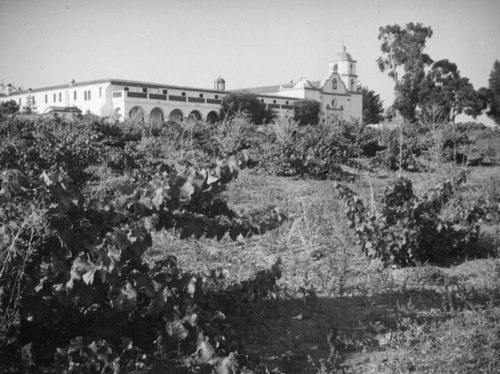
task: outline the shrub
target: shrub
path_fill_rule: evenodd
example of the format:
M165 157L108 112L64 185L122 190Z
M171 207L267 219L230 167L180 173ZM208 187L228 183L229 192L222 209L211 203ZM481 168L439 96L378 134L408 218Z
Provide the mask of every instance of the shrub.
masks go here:
M322 124L314 126L299 126L298 122L284 119L275 123L271 128L273 142L267 153L262 155L263 162L267 163L267 169L274 174L288 176L298 175L302 176L307 175L311 177L322 179L330 179L343 178L347 175L342 170L341 165L349 164L349 157L353 155L355 146L351 142L351 135L349 131L343 131L348 127L339 127Z
M238 344L231 329L221 318L220 303L241 304L262 300L270 293L281 274L279 262L268 271L260 271L254 279L243 282L234 290L210 291L207 287L211 278L182 272L175 258L171 256L152 263L145 260L142 255L152 244L151 231L166 228L176 229L181 238L197 237L222 238L226 233L234 240L240 235L247 237L277 227L284 217L276 210L259 218L230 217L219 209L214 213L213 205L220 187L235 178L245 158L239 155L218 161L213 167L203 170L189 167L183 172L174 172L117 187L101 199L88 199L64 173L42 174L41 180L30 180L17 171L9 171L2 174L0 200L0 219L2 223L0 290L1 334L0 338L1 370L16 367L18 371L53 370L63 372L108 372L149 371L158 353L162 354L161 360L173 373L189 362L210 371L233 370L237 366L236 355Z
M235 115L242 114L248 115L253 123L258 125L270 123L275 116L272 110L266 109L265 104L261 102L255 94L242 91L244 92L234 92L227 95L222 99L222 107L221 112L224 118L228 118Z
M10 168L19 170L29 176L39 175L44 171L48 172L59 170L63 170L80 186L89 180L90 176L85 169L91 164L96 162L100 159L102 148L99 144L91 140L93 136L86 123L60 121L53 119L22 117L15 117L3 121L0 133L0 167L4 169Z
M407 170L418 171L422 166L419 157L428 149L428 145L424 140L423 136L426 132L425 128L411 123L403 123L400 128L393 129L388 131L388 137L383 145L387 147L384 151L379 153L375 159L371 162L376 165L381 165L390 170Z
M453 192L452 182L447 182L437 188L431 190L420 199L414 194L411 181L404 178L398 178L386 189L382 203L383 208L381 213L367 211L362 201L357 197L355 193L345 186L337 185L339 193L346 203L346 212L351 228L355 229L361 245L362 251L371 258L378 258L386 264L394 264L402 266L410 266L431 261L439 261L464 254L471 250L479 235L479 228L474 221L467 226L457 227L454 220L445 220L440 216L443 206L449 202Z
M317 125L319 122L319 115L321 111L321 105L318 101L307 99L301 99L294 102L293 106L294 112L294 121L298 122L298 124L302 126L309 125Z
M19 112L19 106L14 100L11 100L3 102L0 105L0 117L17 113Z

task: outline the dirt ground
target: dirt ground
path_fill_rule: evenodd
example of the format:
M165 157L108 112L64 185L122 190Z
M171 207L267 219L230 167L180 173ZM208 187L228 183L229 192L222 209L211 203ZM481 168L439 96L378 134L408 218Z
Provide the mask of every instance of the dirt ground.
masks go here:
M263 373L387 373L478 372L472 361L481 359L481 372L498 372L496 354L500 357L500 261L496 258L464 259L442 266L430 265L404 269L386 268L361 254L354 235L345 222L343 203L335 195L334 182L265 176L246 170L226 193L232 208L239 213L247 213L275 206L287 212L288 221L281 227L262 236L236 240L179 240L173 233L163 232L156 235L150 256L162 256L167 251L177 257L183 269L197 272L224 268L230 273L229 282L237 282L251 277L256 271L270 268L279 257L282 262L283 275L275 298L249 307L246 311L227 317L242 341L242 355L259 362ZM364 199L377 198L392 176L386 172L372 175L363 175L353 186ZM488 188L488 179L500 175L500 168L477 168L470 173L464 192L476 194ZM496 254L500 253L498 226L484 226L489 245L497 245ZM415 190L419 192L429 185L429 176L424 174L408 175L414 182ZM438 182L439 177L433 175L432 182Z

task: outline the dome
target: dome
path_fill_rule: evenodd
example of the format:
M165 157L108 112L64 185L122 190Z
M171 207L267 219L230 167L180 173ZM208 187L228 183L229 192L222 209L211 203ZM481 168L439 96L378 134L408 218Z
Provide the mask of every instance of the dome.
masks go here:
M347 47L343 46L343 51L339 52L334 56L333 61L354 61L349 53L346 52L346 48Z
M217 90L224 91L225 89L225 81L219 74L219 76L214 82L214 89Z
M220 75L215 81L216 84L221 83L225 83L225 81Z

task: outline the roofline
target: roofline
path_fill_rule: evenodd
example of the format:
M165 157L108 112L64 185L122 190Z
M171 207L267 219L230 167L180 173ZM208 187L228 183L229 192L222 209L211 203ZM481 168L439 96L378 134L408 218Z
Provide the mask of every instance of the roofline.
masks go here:
M4 97L6 98L18 95L69 88L74 87L78 87L102 83L109 83L113 85L131 86L147 88L159 88L185 90L192 90L209 93L224 94L238 92L243 92L252 93L258 96L273 98L278 98L294 100L300 100L301 98L262 93L255 93L250 90L254 89L258 89L259 87L224 91L218 90L195 87L171 85L169 84L161 84L148 82L128 80L105 78L106 79L101 79L64 84L38 88L13 92L10 95L0 94L0 97ZM322 87L299 87L302 89L320 91ZM267 86L261 87L281 87L285 85L276 85L274 86ZM296 87L285 87L288 89L293 89Z
M109 79L108 81L112 84L119 85L134 86L138 87L151 88L159 88L187 90L193 90L205 92L218 93L225 93L230 91L226 91L211 89L185 86L181 86L166 84L138 81L118 79Z
M261 91L263 92L260 93L271 92L277 92L284 85L280 84L279 84L274 85L260 86L254 87L250 87L235 89L230 90L228 91L235 92L239 92L244 91L256 93L252 91ZM264 91L261 90L266 90Z
M109 78L101 79L71 83L67 83L58 85L36 88L29 90L22 90L13 92L9 95L5 95L5 97L45 91L49 91L89 85L107 83L118 85L131 86L149 88L159 88L187 90L193 90L212 93L224 93L228 91L224 91L197 87L179 86L169 84L165 84L140 81Z
M273 98L286 99L295 100L299 100L302 98L293 97L289 96L285 96L269 94L263 93L257 94L248 90L249 89L241 89L239 90L231 90L230 93L237 93L239 92L244 93L248 93L253 94L258 97L266 97Z
M356 60L350 59L352 60L333 60L329 61L329 63L336 62L357 62L357 60Z

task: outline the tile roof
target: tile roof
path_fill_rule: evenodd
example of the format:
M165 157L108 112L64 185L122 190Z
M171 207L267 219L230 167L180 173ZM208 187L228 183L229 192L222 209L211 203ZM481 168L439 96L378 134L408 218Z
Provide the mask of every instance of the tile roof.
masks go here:
M282 85L273 85L269 86L265 86L248 88L232 90L229 91L232 92L236 92L243 91L252 93L257 94L268 93L272 93L279 92Z
M58 85L36 88L29 90L21 90L13 92L8 96L54 90L70 88L71 87L87 86L87 85L107 83L118 85L131 86L135 87L152 88L178 89L183 90L194 90L204 92L211 92L216 93L227 92L213 89L183 86L179 86L168 84L162 84L149 82L118 79L107 78L105 79L100 79L96 80L86 81L72 83L67 83Z
M108 79L107 81L111 83L111 84L120 85L149 88L160 88L171 89L190 90L194 90L204 92L223 93L228 91L223 91L212 89L184 86L180 86L168 84L153 83L149 82L138 81L117 79Z

